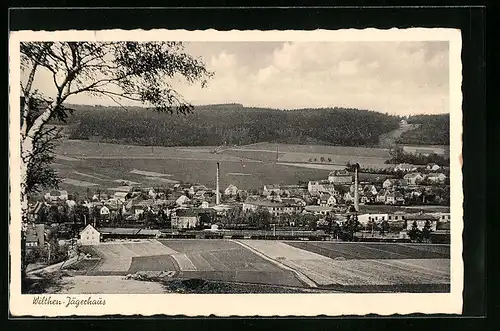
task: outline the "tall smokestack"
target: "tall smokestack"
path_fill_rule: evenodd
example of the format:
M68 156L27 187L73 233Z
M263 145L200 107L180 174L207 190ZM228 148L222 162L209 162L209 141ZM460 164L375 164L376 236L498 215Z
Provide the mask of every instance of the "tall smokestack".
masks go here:
M359 184L358 175L358 169L359 165L357 163L355 166L355 181L354 200L354 206L357 213L359 210L359 195L358 188Z
M216 205L219 205L220 203L220 196L219 179L219 162L217 162L216 180Z

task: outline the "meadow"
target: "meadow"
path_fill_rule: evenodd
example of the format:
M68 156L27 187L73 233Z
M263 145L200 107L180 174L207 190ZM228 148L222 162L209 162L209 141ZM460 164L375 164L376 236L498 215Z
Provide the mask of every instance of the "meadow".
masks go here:
M223 149L210 146L186 147L160 147L123 145L76 140L64 140L58 147L54 166L63 180L61 187L73 192L85 192L88 188L93 191L113 188L130 180L132 185L153 186L162 186L179 182L199 183L211 187L215 187L216 162L220 162L220 184L223 189L231 183L242 189L260 188L265 184L294 184L303 181L326 179L330 170L342 168L345 163L369 159L370 164L382 167L388 154L386 150L373 148L326 146L290 145L280 144L280 162L276 163L276 144L262 143ZM332 158L332 164L309 164L308 159L318 159L318 155ZM291 160L283 163L282 160Z

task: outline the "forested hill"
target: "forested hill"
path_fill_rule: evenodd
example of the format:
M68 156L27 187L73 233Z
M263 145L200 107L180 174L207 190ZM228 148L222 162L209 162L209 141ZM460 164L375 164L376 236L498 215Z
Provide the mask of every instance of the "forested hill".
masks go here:
M431 145L449 145L450 141L450 119L449 114L440 114L438 115L418 115L409 117L407 121L410 124L420 124L418 128L403 133L397 143L404 144Z
M372 111L340 108L283 110L261 108L245 107L239 104L217 105L197 106L192 114L186 115L175 115L160 113L138 107L127 110L117 107L67 105L76 111L70 117L71 139L97 138L102 141L146 145L177 146L192 146L197 145L216 146L225 144L232 145L242 145L265 141L272 142L304 144L317 144L355 146L377 146L379 134L398 128L400 118Z

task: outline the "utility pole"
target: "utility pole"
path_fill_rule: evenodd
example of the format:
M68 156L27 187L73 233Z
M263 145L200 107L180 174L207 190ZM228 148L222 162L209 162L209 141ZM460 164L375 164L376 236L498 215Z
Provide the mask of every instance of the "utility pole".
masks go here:
M276 155L276 161L278 164L279 158L279 144L277 144Z

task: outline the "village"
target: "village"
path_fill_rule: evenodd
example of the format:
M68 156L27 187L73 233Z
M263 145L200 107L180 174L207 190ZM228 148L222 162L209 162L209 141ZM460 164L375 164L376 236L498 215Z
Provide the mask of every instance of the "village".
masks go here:
M401 163L394 168L395 177L384 179L377 176L370 180L360 180L357 171L353 173L345 169L332 171L326 178L305 183L284 185L270 184L258 189L243 190L231 184L224 189L213 189L201 184L181 183L159 187L138 187L124 184L112 190L91 192L83 197L74 195L64 190L52 190L45 193L42 198L30 203L29 221L25 240L27 252L36 246L39 250L49 245L49 237L58 244L53 244L69 254L75 254L75 247L98 244L102 241L144 238L210 238L375 241L420 241L449 244L450 213L446 208L449 204L449 179L445 170L435 164L419 167ZM218 188L219 171L215 181Z

